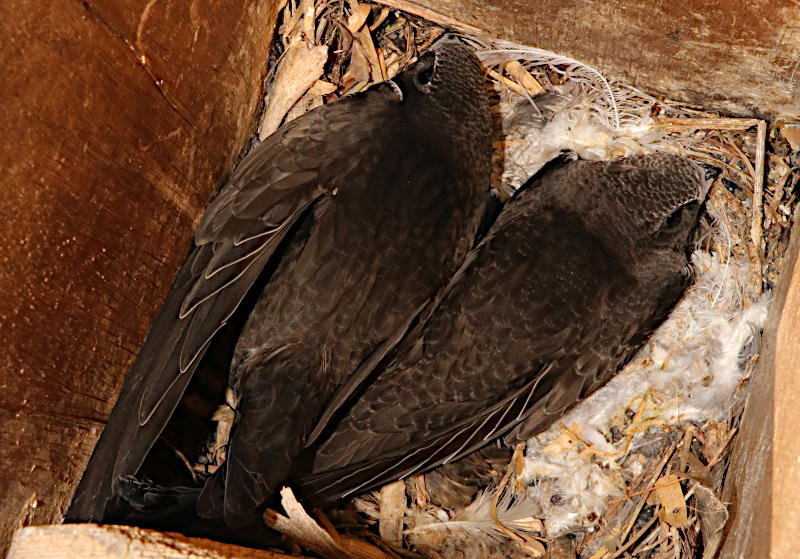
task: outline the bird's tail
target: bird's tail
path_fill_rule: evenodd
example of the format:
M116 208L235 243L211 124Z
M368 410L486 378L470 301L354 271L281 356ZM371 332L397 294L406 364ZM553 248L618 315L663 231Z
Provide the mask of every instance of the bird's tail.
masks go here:
M274 546L280 543L280 535L268 529L255 514L252 522L239 528L230 528L222 517L208 518L201 517L197 511L197 503L203 487L165 487L138 480L131 476L125 476L117 479L114 486L115 498L107 510L108 520L163 530L177 531L190 536L200 536L242 545L261 546Z
M138 480L131 476L124 476L117 479L114 485L114 492L119 498L109 516L122 520L152 525L164 522L172 523L172 519L183 521L194 516L199 517L196 512L197 503L202 487L162 487Z

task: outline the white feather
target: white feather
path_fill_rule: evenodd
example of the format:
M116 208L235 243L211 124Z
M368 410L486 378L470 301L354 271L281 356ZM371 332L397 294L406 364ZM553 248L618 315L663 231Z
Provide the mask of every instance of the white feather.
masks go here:
M478 52L479 59L488 66L497 65L510 61L524 61L535 66L546 66L569 79L572 84L579 85L588 97L593 98L599 114L603 114L608 125L615 128L620 127L622 121L618 99L619 95L604 76L597 70L586 64L568 57L533 47L527 47L504 41L497 41L492 43L493 48L486 49Z
M488 489L481 492L470 505L453 513L444 509L431 508L424 511L417 510L413 517L409 519L409 526L406 532L407 539L419 547L438 543L436 549L446 557L458 556L456 550L465 556L485 559L509 557L514 544L504 533L493 517L492 508L494 489ZM529 536L542 530L542 523L535 518L539 508L535 501L521 498L509 489L501 495L496 508L497 516L502 524L517 534Z

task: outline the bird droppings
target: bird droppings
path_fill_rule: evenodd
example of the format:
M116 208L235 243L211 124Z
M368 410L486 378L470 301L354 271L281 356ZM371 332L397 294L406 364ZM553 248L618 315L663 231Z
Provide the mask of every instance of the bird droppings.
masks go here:
M492 185L505 198L561 150L572 150L585 159L608 159L666 149L720 167L723 172L709 196L705 227L692 256L694 284L656 334L618 376L551 427L528 442L523 462L514 457L506 468L478 471L470 478L441 474L466 497L461 504L436 502L437 494L425 485L439 472L407 478L405 493L396 489L365 494L328 512L335 527L323 522L321 527L338 539L338 531L414 557L494 558L539 556L547 549L555 557L697 557L713 555L728 515L719 497L731 442L736 434L744 394L759 350L759 341L781 257L786 245L800 176L793 128L785 137L761 120L723 118L702 108L683 105L606 79L600 72L559 55L500 42L489 45L473 42L480 48L503 131L494 143L496 170ZM362 2L300 0L286 5L272 58L264 126L276 126L312 108L396 75L444 32L443 28L399 11ZM316 68L292 103L278 97L285 90L278 80L310 67ZM317 63L286 53L316 53L326 47L330 56L319 75ZM308 540L293 527L284 531L302 544ZM376 540L377 533L390 534L390 542ZM373 557L392 556L373 547Z

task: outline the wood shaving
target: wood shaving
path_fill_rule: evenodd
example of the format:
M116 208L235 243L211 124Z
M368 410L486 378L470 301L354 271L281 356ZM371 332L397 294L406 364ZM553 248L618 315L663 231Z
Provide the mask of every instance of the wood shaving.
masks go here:
M539 83L522 65L519 61L510 61L504 65L505 71L517 81L528 94L532 96L542 94L546 91Z
M364 26L371 12L371 8L369 4L360 4L355 0L349 2L351 6L352 12L347 21L347 28L354 36Z
M401 480L396 482L388 484L381 488L380 493L380 502L379 533L382 539L393 546L401 547L403 538L402 533L403 529L404 517L406 513L406 486L404 481Z
M267 97L268 101L259 129L259 139L263 140L279 128L284 118L291 108L303 95L310 88L322 77L324 66L328 56L328 47L324 45L312 46L302 40L297 40L289 45L280 64L270 87L270 92Z
M658 497L662 507L659 512L659 516L662 521L674 527L682 527L688 522L688 516L686 502L680 484L680 479L674 474L661 477L655 484L655 491Z
M291 489L287 487L281 490L281 503L286 513L286 517L270 509L264 512L264 521L271 528L283 534L324 559L390 559L390 556L375 546L363 541L348 537L341 537L330 525L327 531L308 515L302 506L296 499Z

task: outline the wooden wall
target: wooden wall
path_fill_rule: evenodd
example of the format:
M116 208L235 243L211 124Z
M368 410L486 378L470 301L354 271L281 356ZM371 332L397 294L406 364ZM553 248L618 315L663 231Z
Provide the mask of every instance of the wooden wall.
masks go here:
M2 190L0 202L0 468L0 558L11 531L21 524L59 522L126 372L187 250L194 224L211 193L251 134L277 10L277 0L175 0L168 2L128 0L19 0L0 3L0 110Z
M611 76L652 92L660 92L679 100L747 115L769 113L788 115L800 115L800 4L794 0L483 0L378 0L383 3L479 34L483 33L567 55L594 66Z

